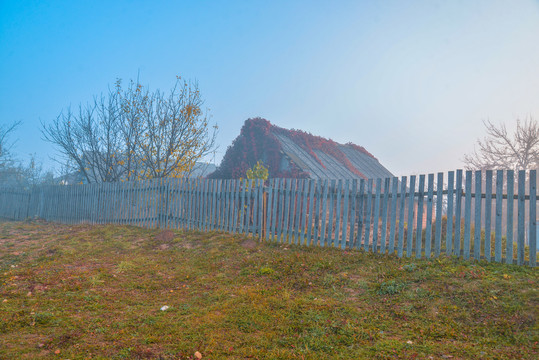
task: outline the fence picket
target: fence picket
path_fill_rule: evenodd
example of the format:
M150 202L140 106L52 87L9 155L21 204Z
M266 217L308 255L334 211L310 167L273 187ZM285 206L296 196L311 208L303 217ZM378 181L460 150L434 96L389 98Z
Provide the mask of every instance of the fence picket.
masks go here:
M343 189L343 185L342 180L338 180L337 190L336 195L337 196L336 201L336 214L335 218L334 237L334 241L332 242L332 246L338 246L339 243L341 238L340 234L341 216L341 202Z
M382 218L381 239L380 237L381 243L381 253L386 253L386 246L387 238L386 240L387 230L387 220L388 204L389 198L390 178L384 178L384 194L382 202Z
M374 205L373 222L373 231L372 252L378 252L379 248L378 244L379 232L380 210L381 188L381 178L377 178L376 181L375 201Z
M322 188L322 182L321 180L317 180L317 182L315 194L315 204L314 209L315 217L314 228L313 237L314 235L313 244L315 245L319 245L319 220L320 222L319 211L321 202Z
M420 175L419 179L418 190L418 197L417 214L416 241L415 252L416 258L420 258L422 250L422 241L423 219L423 213L424 195L425 175Z
M336 199L337 184L335 179L332 179L328 184L327 196L325 195L327 191L324 191L323 199L322 222L322 226L321 241L324 241L324 238L327 238L327 242L328 246L333 246L334 242L334 231L333 227L334 221L334 211L335 207ZM326 211L324 208L327 201L328 207L327 211L328 217L326 221Z
M278 224L277 214L277 210L279 203L279 195L280 179L276 179L273 196L272 213L271 235L271 239L275 241L276 239L276 235Z
M247 236L250 232L254 238L256 235L256 220L258 213L257 209L258 203L257 181L251 179L249 182L249 208L247 212ZM251 223L253 224L251 227Z
M482 248L481 239L481 224L482 202L482 173L480 170L475 172L475 217L474 221L475 225L474 242L474 259L478 261L481 257L481 246Z
M312 243L312 237L311 239L314 217L314 202L315 190L317 181L315 179L314 181L309 179L308 181L309 183L309 208L308 206L309 211L307 225L307 245L311 245Z
M294 213L293 215L294 208L293 199L296 182L295 179L287 179L287 184L285 206L285 221L284 236L283 243L291 243L292 237L292 232Z
M492 186L493 170L486 170L485 187L486 196L485 205L485 236L484 255L487 261L491 261L491 226L492 204Z
M361 249L363 237L364 225L364 216L365 208L364 210L365 190L365 179L360 179L358 199L358 216L357 233L356 237L357 239L357 243L356 248Z
M513 221L514 213L513 215L514 205L514 170L507 170L507 216L506 249L506 263L511 264L513 263Z
M391 201L390 210L390 215L389 222L390 226L388 250L389 255L395 253L395 248L396 218L397 212L398 190L398 178L393 176L392 181Z
M473 172L469 170L466 171L465 190L465 216L464 239L464 244L463 248L464 254L464 259L468 260L470 256L470 249L471 215L471 206L472 184L472 180Z
M406 207L406 197L407 177L402 175L401 182L400 192L399 219L398 232L397 253L399 258L402 258L404 250L404 222Z
M442 228L442 224L443 192L443 173L438 173L437 181L436 204L436 216L435 225L436 229L435 238L435 257L439 257L441 252L441 242Z
M229 222L230 232L234 234L238 228L238 212L240 205L240 201L242 197L241 191L244 180L240 179L238 180L232 180L232 186L230 192L231 193L230 198L230 205Z
M306 235L308 224L306 223L307 219L308 209L308 195L310 187L310 179L303 179L302 194L302 213L300 229L301 234L300 239L300 245L304 245L306 241Z
M264 225L265 241L269 241L270 237L271 227L271 219L272 221L271 213L272 213L271 209L272 209L274 205L272 201L273 191L273 187L275 186L275 182L274 179L270 179L269 184L266 195L265 194L266 199L264 211L266 212L266 220Z
M534 267L536 266L537 248L537 240L536 233L537 229L536 214L536 196L537 198L536 189L536 170L530 170L529 175L529 199L530 197L529 206L529 246L529 264Z
M453 171L449 171L448 174L448 182L447 189L448 193L447 200L447 219L446 242L446 255L448 256L452 254L453 246L453 221L454 199L455 188L454 185L455 175Z
M248 179L243 179L238 182L241 188L241 194L240 191L236 191L236 194L240 193L238 201L238 195L236 195L236 204L234 208L234 215L233 217L235 226L233 227L232 232L233 233L237 232L242 233L244 230L244 219L246 204L245 205L246 199L247 183ZM239 216L239 221L238 219Z
M244 229L244 233L246 236L249 235L250 227L251 205L252 191L252 181L253 180L249 179L245 181L247 186L246 193L246 207L241 210L245 213L244 220L245 224Z
M204 222L204 189L205 179L197 179L197 216L198 214L197 229L199 230L203 230Z
M425 255L428 260L431 256L432 242L432 221L433 199L434 178L434 174L428 174L427 197L427 207L426 222L425 227L426 225L425 238Z
M373 179L368 179L367 188L367 202L366 207L367 205L364 225L365 223L365 229L364 250L367 252L370 244L370 237L371 215L372 204L373 184Z
M410 178L410 189L408 207L408 220L407 243L406 256L411 258L413 246L413 231L414 215L415 189L415 185L416 175L412 175Z
M295 209L294 235L293 242L293 243L297 244L299 243L298 238L299 240L299 228L301 216L302 209L301 208L302 203L302 199L301 195L303 194L303 189L304 179L299 179L301 180L297 180L297 184L295 194L295 199L294 203L296 204Z
M326 217L327 211L326 209L328 197L328 181L324 179L323 186L323 194L321 199L322 203L322 220L320 238L320 246L325 246L326 224L327 219ZM330 206L332 206L333 198L334 180L332 180L332 186L330 186L329 191L331 198L330 202ZM329 227L328 232L331 228L332 224L332 219L329 219ZM328 245L331 246L331 238L328 238ZM332 210L330 207L330 213Z
M455 186L456 190L455 199L455 226L454 251L454 255L460 256L461 234L461 218L462 198L463 194L462 193L462 170L457 170L456 180L456 184Z
M352 179L352 186L350 196L350 221L349 219L350 227L350 231L348 244L348 248L353 249L356 235L355 230L356 225L357 195L358 183L357 179Z
M202 179L201 182L202 182L201 191L202 192L201 199L201 210L202 214L201 223L201 230L206 231L207 231L208 222L207 217L208 219L208 208L212 205L208 202L209 196L208 198L209 188L208 190L209 180L207 179Z
M503 182L503 170L498 170L496 177L496 207L495 230L495 262L502 262L502 220Z
M281 179L280 183L279 194L279 208L278 215L277 236L277 241L279 242L283 241L281 239L282 230L284 225L284 205L286 181L286 179Z
M525 251L524 252L525 240L525 190L526 174L525 170L519 170L518 173L518 203L517 207L518 211L517 236L517 264L522 265L524 261Z
M348 224L349 208L349 199L350 183L348 179L346 179L344 185L344 190L343 213L343 219L341 237L341 249L346 249Z
M263 237L264 233L263 226L264 228L264 215L265 197L266 199L264 192L264 180L259 180L258 183L257 187L258 191L258 207L259 205L258 212L258 227L257 225L258 233L258 237L259 241L261 241Z

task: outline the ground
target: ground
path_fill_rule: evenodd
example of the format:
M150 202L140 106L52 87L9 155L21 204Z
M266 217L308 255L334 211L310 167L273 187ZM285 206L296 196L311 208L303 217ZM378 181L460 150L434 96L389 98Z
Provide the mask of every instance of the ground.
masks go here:
M539 305L537 268L482 262L468 262L446 257L430 261L336 249L268 243L232 234L150 230L126 226L63 225L38 222L0 222L0 359L216 359L538 359L539 330L537 323Z

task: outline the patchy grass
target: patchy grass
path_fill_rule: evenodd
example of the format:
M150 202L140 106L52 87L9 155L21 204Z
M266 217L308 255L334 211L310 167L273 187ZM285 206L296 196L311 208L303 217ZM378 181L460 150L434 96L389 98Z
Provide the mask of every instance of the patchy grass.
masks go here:
M399 258L355 251L265 243L223 233L175 232L168 234L127 226L73 226L32 222L0 222L0 359L196 359L199 354L205 359L537 359L539 337L537 319L539 305L537 269L482 262L470 263L447 258L431 261Z

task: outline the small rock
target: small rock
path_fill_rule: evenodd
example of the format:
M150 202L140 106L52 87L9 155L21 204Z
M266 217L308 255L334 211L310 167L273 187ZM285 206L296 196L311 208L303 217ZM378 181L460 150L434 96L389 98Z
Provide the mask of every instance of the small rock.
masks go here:
M197 350L194 354L197 359L202 359L202 354L198 351Z
M169 307L169 306L166 305L160 308L161 311L165 311L170 308Z

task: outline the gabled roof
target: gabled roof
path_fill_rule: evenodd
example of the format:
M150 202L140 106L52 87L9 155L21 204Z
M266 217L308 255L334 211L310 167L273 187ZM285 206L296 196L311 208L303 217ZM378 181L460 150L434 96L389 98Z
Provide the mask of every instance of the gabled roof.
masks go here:
M275 134L281 144L283 153L288 157L304 172L308 174L310 178L317 179L327 179L380 178L393 177L390 171L380 164L378 160L368 152L359 150L352 144L344 144L333 143L337 150L342 153L349 163L342 159L337 159L335 156L320 149L311 149L316 156L312 156L306 149L294 141L289 137L282 133L280 134Z
M272 133L276 136L280 143L284 154L288 157L304 172L308 174L310 178L327 179L379 178L392 177L393 175L370 153L365 148L351 143L345 144L339 144L330 139L320 137L301 131L284 129L273 126Z
M348 179L388 177L393 176L376 158L363 147L351 143L345 144L339 144L330 139L323 138L300 130L292 130L281 128L264 119L256 118L247 120L241 130L240 134L229 147L217 171L208 176L214 178L232 178L245 177L246 170L252 167L258 160L262 160L265 166L269 169L270 177L306 177L316 179ZM282 157L289 160L289 169L282 169Z

